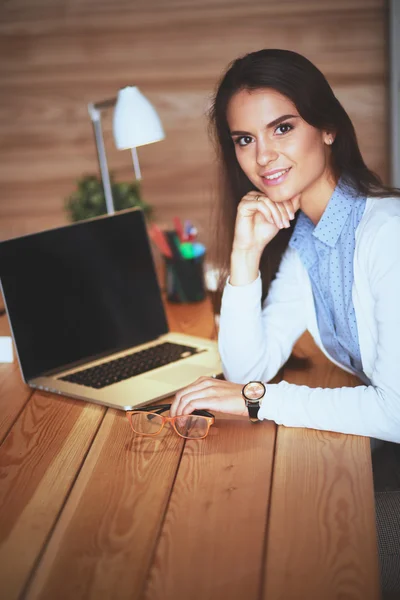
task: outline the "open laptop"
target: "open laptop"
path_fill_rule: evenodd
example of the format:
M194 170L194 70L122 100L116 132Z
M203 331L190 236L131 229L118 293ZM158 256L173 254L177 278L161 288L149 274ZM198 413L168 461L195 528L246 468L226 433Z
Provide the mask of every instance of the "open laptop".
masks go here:
M168 396L191 383L201 375L211 376L222 371L216 342L169 331L142 210L133 209L59 228L0 242L0 276L4 299L24 381L32 387L125 410Z

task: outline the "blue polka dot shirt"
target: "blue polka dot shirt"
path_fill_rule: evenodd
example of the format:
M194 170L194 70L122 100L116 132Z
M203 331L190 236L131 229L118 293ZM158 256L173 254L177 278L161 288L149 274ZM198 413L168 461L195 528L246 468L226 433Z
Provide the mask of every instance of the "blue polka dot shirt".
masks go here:
M300 211L289 245L297 250L303 263L308 271L311 282L319 330L322 343L328 353L338 362L351 370L368 384L368 379L363 372L359 344L356 318L352 298L353 274L353 262L355 247L355 232L365 210L366 199L340 180L321 218L316 226L304 213Z

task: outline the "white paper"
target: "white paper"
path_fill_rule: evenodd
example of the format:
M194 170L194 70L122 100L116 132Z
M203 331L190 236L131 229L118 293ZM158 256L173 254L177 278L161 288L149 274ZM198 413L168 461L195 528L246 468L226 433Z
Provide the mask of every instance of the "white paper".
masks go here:
M13 363L13 355L12 338L8 336L0 336L0 363Z

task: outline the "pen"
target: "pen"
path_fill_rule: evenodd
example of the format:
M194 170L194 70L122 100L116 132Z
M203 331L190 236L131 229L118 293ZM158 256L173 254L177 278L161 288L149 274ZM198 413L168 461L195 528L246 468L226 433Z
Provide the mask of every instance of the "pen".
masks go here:
M197 228L192 226L189 231L188 235L188 239L189 241L193 241L196 239L197 235Z
M149 234L152 240L162 254L169 258L173 258L173 254L170 248L170 246L163 232L157 225L153 224L149 229Z
M185 236L188 237L192 228L192 224L191 223L189 220L185 220L184 230L185 232Z
M203 244L195 242L196 243L192 243L193 251L193 257L196 258L197 258L205 254L205 247Z
M182 254L180 249L181 245L177 234L175 230L171 230L173 231L166 231L165 233L166 239L167 237L169 247L171 252L174 259L180 259L182 258Z
M193 245L191 242L183 242L180 246L180 251L184 259L190 259L194 258L195 255Z
M180 242L184 242L186 238L182 223L179 217L177 216L173 218L173 219L175 230L178 236L178 238Z

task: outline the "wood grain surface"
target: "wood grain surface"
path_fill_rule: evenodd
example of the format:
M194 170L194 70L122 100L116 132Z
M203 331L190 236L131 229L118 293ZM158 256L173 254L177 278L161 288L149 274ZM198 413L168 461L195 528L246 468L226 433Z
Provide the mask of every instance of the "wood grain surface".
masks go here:
M368 440L354 436L279 427L268 421L252 426L247 419L218 416L207 440L185 442L168 427L154 440L133 435L125 415L119 411L35 391L15 417L0 447L0 576L1 598L46 600L167 599L186 598L269 600L333 598L378 599L379 595L372 475ZM296 345L296 354L310 357L312 363L303 371L288 370L283 374L288 381L313 385L355 385L358 381L329 363L305 334ZM209 299L196 305L167 306L170 327L194 335L215 334Z
M263 568L262 560L268 512L275 439L275 424L268 422L253 425L246 418L236 419L217 415L217 421L205 443L190 441L186 443L157 550L147 583L144 600L170 600L187 597L189 589L192 600L219 600L223 598L234 600L255 600L259 598L260 580Z
M212 312L212 304L208 295L205 300L195 304L182 304L180 305L166 304L166 311L168 323L170 331L186 333L190 335L202 337L209 339L216 339L217 335L217 331Z
M379 598L379 580L372 473L369 438L303 429L293 429L280 426L278 430L275 454L274 477L267 542L263 591L263 600L304 600L350 598L354 600L366 600ZM295 346L297 356L308 356L311 362L309 368L299 371L284 369L283 378L289 382L312 387L352 387L360 384L359 380L330 363L314 344L307 332Z
M25 385L21 377L14 347L13 346L14 359L14 363L4 363L0 364L0 445L6 436L9 430L33 392L29 387ZM8 320L6 314L0 314L0 336L11 336ZM0 311L4 305L1 292L0 293Z
M388 180L387 41L386 29L387 7L384 0L200 0L113 0L34 0L18 0L0 4L0 83L2 91L0 101L0 239L53 227L65 223L64 200L75 188L76 179L84 174L98 172L98 167L87 103L115 96L119 88L135 83L157 108L166 132L166 141L139 148L145 199L154 206L156 219L162 224L170 224L175 213L191 219L198 225L202 241L212 244L212 208L216 201L214 152L208 137L206 115L214 89L223 71L234 58L265 47L287 48L305 54L323 71L355 124L362 151L368 164L384 178ZM111 133L112 113L104 114L105 141L110 168L118 181L129 180L133 177L130 153L116 151Z
M107 409L102 407L45 393L34 392L23 383L15 355L14 363L0 365L0 556L0 577L1 587L8 600L17 599L29 582L29 576L47 542L81 467ZM207 337L213 336L214 328L209 299L197 305L199 310L193 310L193 305L167 307L167 314L170 326L174 330ZM130 445L133 434L125 417L118 424ZM7 318L3 315L0 319L0 333L6 335L10 333ZM114 411L108 412L104 428L109 433L108 421L113 422L116 416ZM164 489L168 491L172 484L174 469L172 461L170 477ZM114 430L110 435L109 445L122 436ZM97 449L105 434L102 427L100 436L96 439ZM90 515L93 500L89 487L88 503ZM162 511L153 506L155 514L162 516ZM142 562L151 556L151 551L149 555L143 554ZM172 452L178 461L180 452ZM142 552L139 546L135 546L141 558ZM154 544L157 528L150 542ZM116 471L115 475L125 476L123 472ZM138 515L145 514L139 507ZM63 570L59 579L64 581ZM110 452L110 448L106 448L106 456ZM101 490L94 493L101 495Z
M121 412L109 409L78 479L27 593L28 599L109 599L141 599L146 583L181 457L185 442L168 427L155 439L134 436L125 415ZM214 332L209 298L196 305L167 305L167 315L170 329L210 338ZM200 454L205 445L199 444Z
M294 430L279 426L275 456L274 477L266 552L263 600L311 600L347 598L354 600L376 599L380 597L372 473L368 438L364 438L302 429Z
M123 413L109 409L103 424L48 546L36 576L26 598L93 600L140 598L150 566L179 462L184 440L166 428L155 438L134 436L127 419Z
M33 393L31 389L26 386L22 380L18 364L14 362L10 364L4 363L0 365L0 444L7 435L12 425L15 421L23 408Z
M19 598L42 550L45 545L89 449L105 411L102 407L56 397L36 392L29 401L0 448L0 575L2 595L7 600Z

